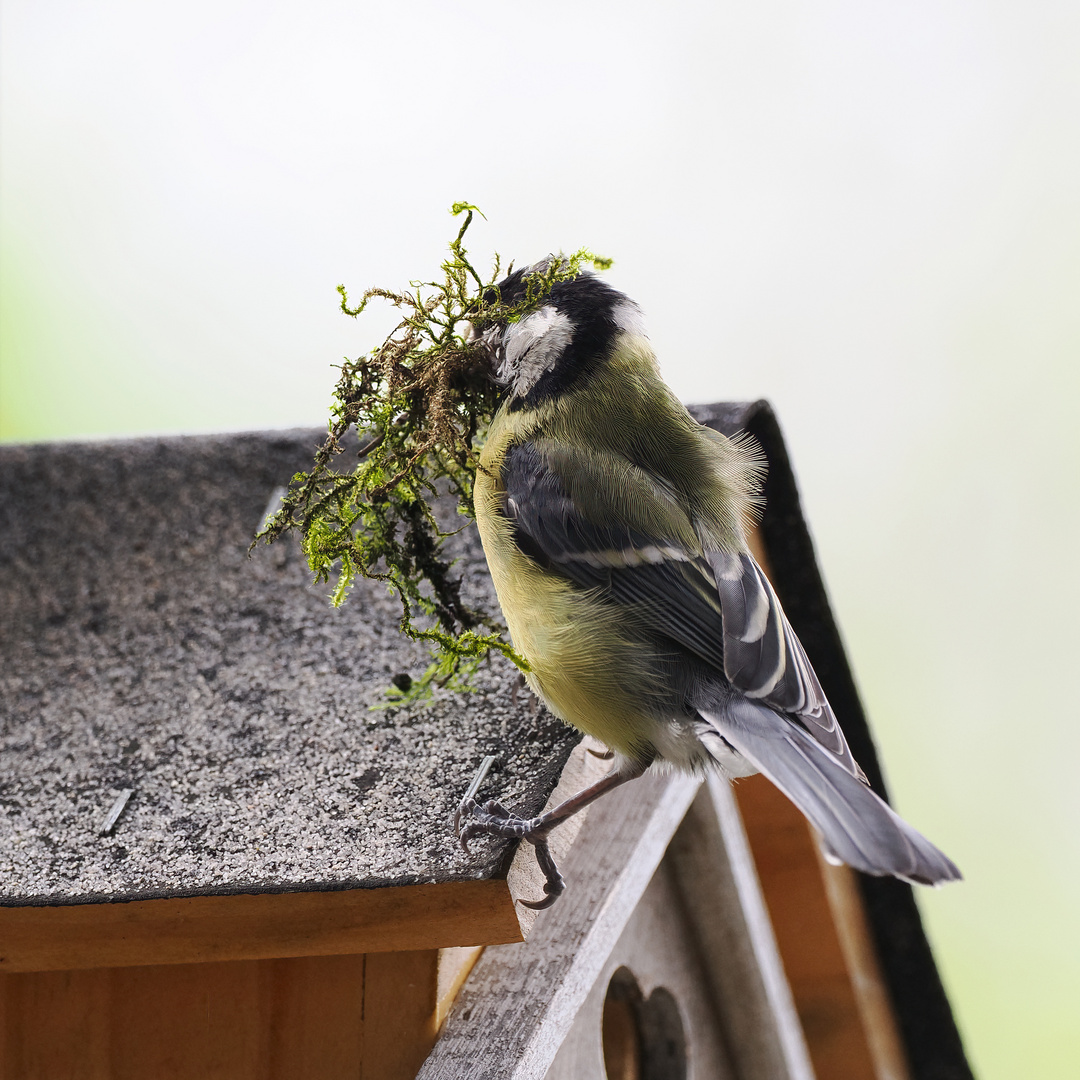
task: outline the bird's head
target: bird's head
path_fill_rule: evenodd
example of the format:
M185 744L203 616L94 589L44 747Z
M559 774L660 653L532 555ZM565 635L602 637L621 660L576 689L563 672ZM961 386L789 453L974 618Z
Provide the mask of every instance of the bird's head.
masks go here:
M506 389L509 397L521 399L529 405L566 391L609 359L618 337L625 332L644 336L642 313L634 302L586 270L571 278L554 282L549 294L532 309L513 321L498 316L498 310L520 308L528 299L530 276L542 274L551 267L550 259L511 273L484 298L486 305L497 303L496 314L488 320L479 319L472 324L466 338L485 353L493 380Z

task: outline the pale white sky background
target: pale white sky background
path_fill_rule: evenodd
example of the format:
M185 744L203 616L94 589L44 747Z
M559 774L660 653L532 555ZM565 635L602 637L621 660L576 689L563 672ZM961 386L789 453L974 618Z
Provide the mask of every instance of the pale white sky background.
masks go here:
M770 397L785 426L824 568L900 809L959 861L969 881L920 898L974 1063L984 1080L1071 1076L1080 1055L1080 960L1074 913L1080 910L1080 730L1075 699L1080 377L1080 7L1054 0L698 3L294 3L2 0L0 439L10 440L322 424L337 361L373 346L391 323L381 314L357 324L337 313L334 285L398 284L434 273L454 226L446 207L467 198L489 215L471 232L472 250L525 260L586 244L617 259L609 278L643 305L667 378L687 401Z

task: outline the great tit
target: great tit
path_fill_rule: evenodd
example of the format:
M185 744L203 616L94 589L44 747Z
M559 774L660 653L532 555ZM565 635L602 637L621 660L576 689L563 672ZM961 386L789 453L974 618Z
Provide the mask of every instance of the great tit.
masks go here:
M698 773L715 767L731 778L762 772L787 795L817 829L826 858L872 873L930 885L961 878L957 866L871 791L777 596L747 545L746 530L757 508L764 466L752 443L728 438L696 422L661 378L638 305L590 272L556 283L538 309L522 318L471 325L469 335L505 392L481 452L475 486L475 513L486 557L514 648L528 662L527 682L554 714L607 745L616 757L612 774L538 819L521 819L494 802L462 801L458 821L462 843L481 833L521 837L532 843L546 877L545 898L529 906L548 907L565 887L545 843L551 828L606 791L641 774L655 761ZM549 267L543 263L514 272L497 286L503 308L523 302L531 275Z

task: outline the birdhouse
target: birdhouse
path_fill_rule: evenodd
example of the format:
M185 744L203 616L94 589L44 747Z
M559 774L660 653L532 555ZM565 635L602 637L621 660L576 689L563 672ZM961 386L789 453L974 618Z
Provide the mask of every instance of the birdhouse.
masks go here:
M602 747L589 744L539 706L502 659L483 667L470 694L442 690L408 706L387 698L387 686L407 687L428 665L425 651L399 635L396 604L379 582L361 581L343 607L332 609L293 541L247 552L251 539L292 474L309 464L319 431L0 448L0 679L2 830L0 845L0 1075L11 1080L69 1078L544 1080L784 1080L957 1080L971 1076L909 885L825 864L804 818L766 781L651 773L613 792L551 835L568 890L552 908L538 913L518 901L540 897L543 883L530 848L487 838L462 851L452 825L454 809L484 758L496 759L480 791L530 815L605 772ZM780 431L767 403L699 408L697 418L727 433L747 429L767 453L766 511L753 539L766 569L875 790L884 795L881 771L826 598ZM450 539L466 597L491 599L491 586L474 529Z

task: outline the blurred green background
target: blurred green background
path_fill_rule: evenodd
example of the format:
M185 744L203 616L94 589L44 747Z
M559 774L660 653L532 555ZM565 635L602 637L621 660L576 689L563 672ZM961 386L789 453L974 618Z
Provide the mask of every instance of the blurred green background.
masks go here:
M374 345L393 321L385 312L357 324L337 313L334 285L401 284L434 271L454 225L445 208L467 198L489 215L472 232L472 250L526 260L586 244L617 259L609 279L642 303L668 380L690 402L770 397L786 429L825 572L900 810L957 859L967 882L919 897L974 1065L985 1080L1074 1077L1080 1056L1080 808L1077 664L1080 282L1080 7L1042 0L704 3L351 3L195 2L182 5L3 0L0 177L0 439L12 441L323 424L336 362Z

